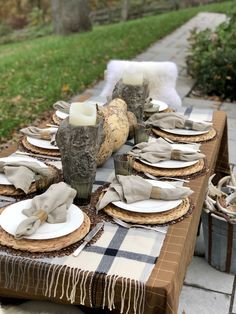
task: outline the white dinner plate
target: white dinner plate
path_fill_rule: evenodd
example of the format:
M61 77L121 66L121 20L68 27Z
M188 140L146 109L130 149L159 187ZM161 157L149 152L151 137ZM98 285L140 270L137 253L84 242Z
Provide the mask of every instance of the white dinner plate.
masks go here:
M114 205L122 209L127 210L132 212L145 213L155 213L168 211L176 207L182 203L182 199L170 201L161 200L149 199L148 200L140 201L134 203L128 204L124 202L120 201L113 202ZM169 183L159 181L149 180L145 180L150 183L154 186L165 188L173 188L174 186Z
M32 145L40 148L52 150L59 150L59 148L58 147L51 144L49 140L47 140L39 139L27 136L27 141Z
M191 136L205 134L209 132L209 130L204 131L200 131L185 129L174 128L174 129L161 128L161 130L162 130L169 133L179 135Z
M34 158L33 158L26 156L10 156L8 157L0 158L0 161L9 162L24 161L35 162L42 167L47 167L47 165L40 161ZM4 173L0 173L0 184L3 185L13 185L11 184L13 183L9 182Z
M55 238L59 237L64 236L74 231L79 228L82 224L84 219L84 215L82 211L76 205L72 204L67 211L67 219L65 223L59 223L53 224L45 222L38 229L33 235L26 237L28 239L43 240ZM21 201L17 203L12 204L5 209L0 216L0 224L3 229L10 234L14 236L18 225L28 217L21 213L24 208L28 208L31 206L32 198L27 200Z
M168 142L168 141L165 140L167 143L171 145L173 149L177 149L179 150L200 152L200 148L201 144L193 143L184 144L174 143L173 144ZM157 142L158 140L158 138L150 136L149 137L148 142L150 143Z
M143 160L139 160L143 163L149 165L153 167L162 168L171 168L169 169L183 168L194 165L195 164L199 161L198 160L190 161L186 161L170 160L162 161L155 163L151 163L147 161ZM191 152L195 152L197 150L190 146L189 144L189 147L188 144L170 144L174 150L175 149L182 150Z
M174 169L183 168L194 165L195 164L199 161L198 160L190 161L183 161L171 160L161 161L157 163L151 163L144 160L139 160L143 163L149 165L153 167L160 168Z
M153 108L151 108L144 111L147 112L155 112L155 108L159 107L157 108L159 108L158 112L160 112L166 110L168 107L168 105L164 102L154 99L152 99L151 104L153 104Z
M55 113L57 117L63 120L69 116L70 115L59 110L58 109Z

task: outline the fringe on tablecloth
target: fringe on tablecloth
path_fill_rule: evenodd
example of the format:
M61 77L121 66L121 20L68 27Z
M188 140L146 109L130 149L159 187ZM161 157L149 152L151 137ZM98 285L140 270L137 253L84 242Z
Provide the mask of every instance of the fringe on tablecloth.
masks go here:
M0 274L0 282L4 282L4 288L10 290L19 291L36 295L41 293L46 297L50 297L55 298L59 296L61 300L64 298L71 303L78 303L82 305L88 305L91 307L98 306L97 301L97 287L96 283L98 280L97 276L104 277L104 288L101 294L100 307L104 309L106 307L110 310L115 309L115 300L121 300L120 309L120 313L128 314L130 312L137 314L143 314L145 301L145 283L133 279L120 277L116 275L97 274L79 269L63 265L53 264L49 265L42 261L31 260L17 256L14 257L5 255L0 255L0 263L1 267ZM118 280L119 280L119 289L116 289Z

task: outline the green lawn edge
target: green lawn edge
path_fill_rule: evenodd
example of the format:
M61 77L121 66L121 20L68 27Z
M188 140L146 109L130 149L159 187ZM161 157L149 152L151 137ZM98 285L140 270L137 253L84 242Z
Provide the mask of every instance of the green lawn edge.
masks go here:
M46 111L51 110L54 102L60 99L67 100L72 96L81 92L102 77L107 63L111 59L131 59L146 49L153 43L176 29L198 13L203 11L229 13L233 1L225 2L191 8L125 22L110 25L94 27L93 31L86 33L75 34L65 37L61 37L54 35L12 44L0 45L0 143L9 140L14 132L44 115Z

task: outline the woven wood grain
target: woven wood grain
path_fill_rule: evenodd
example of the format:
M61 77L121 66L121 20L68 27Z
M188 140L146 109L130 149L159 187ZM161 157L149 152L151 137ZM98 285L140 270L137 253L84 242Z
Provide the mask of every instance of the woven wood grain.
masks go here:
M26 137L25 136L22 140L22 143L23 147L32 152L35 153L49 156L58 157L60 156L60 154L59 150L49 149L40 148L33 145L28 142Z
M88 216L84 212L84 221L82 225L77 229L73 232L67 235L53 239L41 240L20 239L20 240L15 239L13 236L6 232L0 227L0 244L17 250L21 250L31 252L50 252L59 250L68 246L84 238L89 231L90 227L90 220Z
M156 135L162 137L167 138L171 140L177 142L192 143L196 143L205 142L214 139L217 133L215 129L213 128L210 129L209 132L205 133L205 134L189 136L184 135L180 135L172 134L156 128L152 128L152 132Z
M179 177L184 177L192 175L202 171L205 167L205 164L204 159L200 159L197 163L191 166L183 168L176 168L172 169L160 168L155 167L144 164L142 162L135 160L133 165L133 169L137 170L136 171L145 173L146 172L155 176L160 176Z
M188 198L185 198L179 206L175 207L175 208L165 212L155 213L138 213L124 210L119 208L112 204L107 205L103 210L110 216L121 219L122 220L128 222L142 224L165 224L174 220L178 219L187 213L190 207L190 203Z
M52 120L54 124L59 125L60 125L60 124L62 120L63 119L61 119L54 113L52 116Z
M28 195L37 191L43 190L50 186L51 184L56 183L61 181L61 171L52 165L46 164L48 165L46 166L50 168L50 177L48 178L44 178L40 176L40 178L36 181L32 183L27 194ZM0 193L1 195L10 196L14 196L18 197L24 196L26 195L23 190L19 189L17 189L12 185L1 185L0 183Z

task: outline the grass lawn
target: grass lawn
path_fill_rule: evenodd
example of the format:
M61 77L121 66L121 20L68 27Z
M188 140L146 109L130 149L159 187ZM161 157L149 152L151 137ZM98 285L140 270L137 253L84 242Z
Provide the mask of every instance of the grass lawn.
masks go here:
M50 36L13 44L0 45L0 143L10 139L13 132L23 126L33 122L35 118L42 116L44 112L52 108L52 104L59 99L67 100L73 95L81 92L87 87L103 76L104 70L108 61L115 58L124 59L129 59L141 52L154 42L163 37L184 23L200 11L223 12L229 11L234 1L230 1L182 10L111 25L95 27L92 32L71 35L66 37Z

